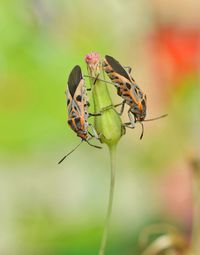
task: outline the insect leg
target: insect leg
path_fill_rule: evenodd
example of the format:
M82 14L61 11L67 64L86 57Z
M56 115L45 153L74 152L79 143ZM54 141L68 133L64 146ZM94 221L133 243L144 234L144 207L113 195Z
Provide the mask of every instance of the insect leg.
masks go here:
M95 137L97 139L101 138L100 137L97 132L95 128L94 128L92 124L89 123L89 125L91 128L93 133L92 137ZM91 134L90 133L90 135L91 135Z
M124 123L124 124L127 128L131 128L131 129L135 128L136 118L135 120L135 117L133 121L133 116L130 110L128 112L128 117L129 115L130 122ZM140 121L136 121L139 122L142 127L142 132L140 136L140 141L143 137L144 133L144 126L142 122Z
M119 113L120 117L123 113L126 101L125 99L121 104L122 105ZM129 114L129 113L128 112L128 114ZM129 118L130 118L130 117L129 116Z
M90 146L100 149L102 149L102 147L94 145L89 142L89 140L90 140L94 137L91 138L87 140L85 140Z
M95 80L94 82L96 83L97 80L100 81L111 84L114 85L112 84L116 85L118 84L115 84L115 83L104 80L97 77L95 77L88 75L84 75L84 77L91 78Z
M94 79L93 85L98 81L96 80L101 81L105 83L108 83L114 85L118 88L120 88L120 84L113 82L108 81L104 79L104 80L99 78L100 73L95 77L89 75L85 75L83 76L89 78Z
M112 105L112 104L106 107L102 108L101 112L111 109L114 107L122 106L121 111L120 109L120 113L117 114L121 115L122 114L124 109L124 105L122 105L126 103L123 101L121 103L114 105ZM96 115L98 116L102 115L100 114L101 115Z
M89 113L89 116L87 117L97 116L101 116L103 114L99 113Z
M112 106L116 107L121 106L123 103L123 101L120 103Z
M88 131L88 134L92 137L90 139L94 138L95 137L92 133Z
M94 82L93 83L94 86L96 82L97 81L100 74L99 72L95 78Z
M129 115L130 122L126 123L124 123L125 126L132 129L135 128L135 123L136 121L134 117L133 116L133 115L129 109L128 113L128 117Z
M100 149L103 147L95 145L94 145L89 142L91 140L94 138L99 139L99 136L96 131L94 127L90 124L89 125L91 128L94 134L94 135L90 132L88 130L88 132L90 136L90 138L86 140L85 140L90 146Z

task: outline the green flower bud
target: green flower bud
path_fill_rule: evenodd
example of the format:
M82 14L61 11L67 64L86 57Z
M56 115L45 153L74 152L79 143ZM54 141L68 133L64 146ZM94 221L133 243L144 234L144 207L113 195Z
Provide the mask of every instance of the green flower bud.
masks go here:
M121 137L121 136L125 134L125 128L123 124L119 115L114 107L107 87L107 83L104 80L102 65L100 61L100 58L98 53L93 52L86 55L85 60L87 64L88 72L89 77L92 90L92 94L94 103L94 113L101 113L101 116L97 116L94 120L94 124L95 128L100 136L100 141L106 144L110 147L115 146Z

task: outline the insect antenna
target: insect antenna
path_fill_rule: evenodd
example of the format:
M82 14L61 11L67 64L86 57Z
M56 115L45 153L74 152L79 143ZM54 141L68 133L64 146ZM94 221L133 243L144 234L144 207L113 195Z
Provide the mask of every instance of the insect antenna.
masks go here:
M98 78L99 76L98 74L97 77L95 77L88 75L84 75L84 77L95 79L94 80L93 84L95 84L97 80L100 81L114 85L113 84L113 83L106 80L105 80Z
M149 119L142 120L144 121L142 122L149 121L153 121L158 119L163 118L169 115L167 114L165 114L158 117Z
M144 133L144 126L142 122L138 122L141 124L142 128L142 132L140 136L140 141L143 137Z
M94 82L93 83L94 86L97 81L100 74L100 72L95 78Z
M73 152L82 144L83 140L81 140L81 142L73 149L59 161L58 164L62 163L65 159L67 157Z
M99 149L102 149L102 147L95 145L91 144L88 140L84 140L91 146Z

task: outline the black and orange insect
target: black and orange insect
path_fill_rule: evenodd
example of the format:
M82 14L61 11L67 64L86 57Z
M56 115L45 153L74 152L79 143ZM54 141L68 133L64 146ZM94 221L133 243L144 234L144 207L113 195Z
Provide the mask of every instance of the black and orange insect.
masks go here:
M92 124L88 123L88 118L92 116L98 116L102 114L93 114L88 112L89 102L88 100L86 91L87 91L84 79L83 78L80 66L76 65L72 70L69 76L68 80L68 84L66 94L67 101L68 119L68 124L73 131L77 134L77 136L81 138L81 142L71 151L61 159L58 163L59 164L69 155L80 146L80 144L84 141L88 143L90 145L96 148L102 148L100 147L92 144L88 141L94 138L99 139L99 137L96 131L92 125ZM87 129L90 127L93 133L93 134Z
M146 121L150 121L158 119L166 116L166 114L156 118L152 119L145 120L147 107L147 99L146 94L142 91L133 78L130 74L131 70L132 69L128 67L129 71L127 72L125 69L117 60L110 56L106 55L104 60L102 64L103 68L107 74L110 79L117 89L117 94L121 97L123 98L123 102L121 104L115 105L117 106L122 105L120 112L120 116L123 113L125 104L126 104L130 107L128 111L128 115L130 120L130 122L125 123L125 126L130 128L134 128L135 127L135 123L138 122L142 125L142 133L140 137L140 139L142 139L144 131L143 123L141 122Z

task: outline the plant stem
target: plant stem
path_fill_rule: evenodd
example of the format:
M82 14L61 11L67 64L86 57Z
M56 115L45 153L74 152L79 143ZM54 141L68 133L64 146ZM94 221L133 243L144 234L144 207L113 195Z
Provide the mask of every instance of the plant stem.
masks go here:
M110 188L108 205L106 218L105 223L104 230L103 234L100 248L99 253L99 255L104 255L105 253L106 244L107 244L109 228L111 216L113 202L114 192L115 182L115 178L116 160L116 145L112 145L114 146L109 146L110 158L110 168L111 172L110 181Z
M193 207L193 225L192 236L191 245L192 251L195 255L199 254L200 248L200 196L200 162L197 158L196 160L193 160L193 202L194 206Z

